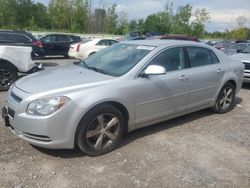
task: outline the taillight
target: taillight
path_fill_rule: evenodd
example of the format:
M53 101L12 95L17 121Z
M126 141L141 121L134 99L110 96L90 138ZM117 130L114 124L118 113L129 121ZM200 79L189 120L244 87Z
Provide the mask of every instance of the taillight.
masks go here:
M33 40L32 45L37 46L42 48L42 42L38 41L34 41Z
M76 51L79 52L81 44L79 42L77 45Z

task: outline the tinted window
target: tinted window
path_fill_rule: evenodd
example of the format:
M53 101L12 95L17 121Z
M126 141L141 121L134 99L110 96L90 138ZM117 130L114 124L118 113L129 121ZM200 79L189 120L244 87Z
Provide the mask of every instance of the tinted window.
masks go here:
M95 45L104 46L109 46L109 40L101 40Z
M191 67L195 67L202 66L206 65L213 64L212 57L211 59L210 51L208 49L196 47L188 47L187 50L189 56L190 64Z
M109 45L111 45L119 42L114 40L109 40Z
M72 40L67 36L63 35L62 35L57 35L56 37L56 41L63 42L68 42Z
M42 42L55 42L55 36L54 35L50 35L48 36L47 36L41 39Z
M243 50L242 53L250 53L250 46L249 46Z
M15 42L15 39L14 34L2 33L0 33L0 41L4 41Z
M22 43L26 42L30 42L31 40L27 37L24 35L17 35L19 34L15 35L17 42L22 42Z
M154 58L150 64L155 64L160 65L164 67L165 67L166 71L171 71L183 69L185 68L184 54L182 48L171 48L173 49L164 50L166 51L162 52Z

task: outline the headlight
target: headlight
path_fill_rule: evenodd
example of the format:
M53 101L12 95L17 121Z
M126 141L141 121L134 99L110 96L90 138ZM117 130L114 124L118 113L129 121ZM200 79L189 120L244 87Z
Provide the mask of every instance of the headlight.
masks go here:
M29 114L33 115L44 116L49 115L55 112L64 106L70 100L66 97L52 97L54 98L40 99L36 100L32 102L28 105L27 112Z

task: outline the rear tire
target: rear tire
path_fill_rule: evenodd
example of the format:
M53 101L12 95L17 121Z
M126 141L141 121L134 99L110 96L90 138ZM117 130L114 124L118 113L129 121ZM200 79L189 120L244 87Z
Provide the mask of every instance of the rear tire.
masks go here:
M5 91L9 89L10 87L18 78L17 70L7 62L3 62L5 63L0 63L0 91Z
M222 88L219 94L214 107L211 109L215 112L221 114L228 112L233 109L234 105L235 95L235 90L236 90L234 86L230 83L226 83Z
M106 104L98 106L91 110L83 117L78 126L76 133L76 143L79 148L85 153L90 156L95 156L102 155L115 149L120 142L123 136L124 132L125 124L125 120L123 115L116 107Z

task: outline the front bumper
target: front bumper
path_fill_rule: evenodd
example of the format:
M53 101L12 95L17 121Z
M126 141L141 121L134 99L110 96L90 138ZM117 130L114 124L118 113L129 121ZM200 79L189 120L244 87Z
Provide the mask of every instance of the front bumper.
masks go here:
M71 101L67 104L61 109L55 113L49 116L36 116L30 115L26 113L26 109L29 102L22 100L21 102L17 100L14 96L22 96L19 98L29 95L14 87L11 91L8 92L7 98L7 102L6 106L3 110L3 116L6 126L10 128L12 132L20 138L27 141L32 144L40 147L56 149L67 149L74 148L75 144L74 142L75 138L75 131L77 127L79 121L76 117L78 107Z

